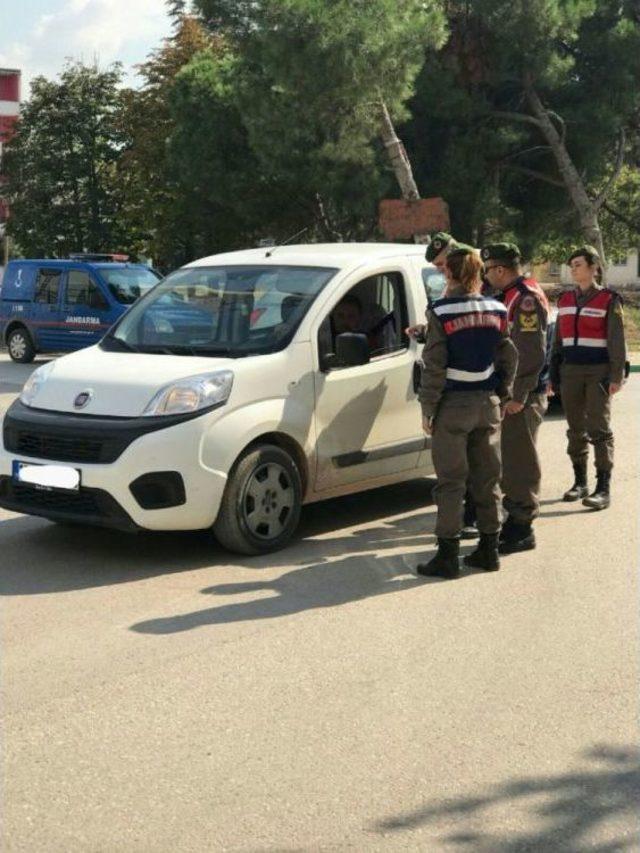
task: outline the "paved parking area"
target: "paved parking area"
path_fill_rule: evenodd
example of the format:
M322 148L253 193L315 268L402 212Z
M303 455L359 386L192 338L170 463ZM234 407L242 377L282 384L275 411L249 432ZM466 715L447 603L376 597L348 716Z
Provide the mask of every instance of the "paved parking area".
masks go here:
M551 415L540 433L545 477L538 550L506 559L497 575L469 574L456 582L424 581L411 573L418 557L432 549L435 513L427 480L306 507L300 536L289 549L266 558L234 558L205 535L136 535L68 528L0 511L0 565L4 787L4 849L11 851L202 851L386 850L563 851L638 849L638 551L640 378L635 373L615 404L617 465L611 510L597 514L557 501L570 479L562 416ZM29 370L0 359L0 408L6 408Z

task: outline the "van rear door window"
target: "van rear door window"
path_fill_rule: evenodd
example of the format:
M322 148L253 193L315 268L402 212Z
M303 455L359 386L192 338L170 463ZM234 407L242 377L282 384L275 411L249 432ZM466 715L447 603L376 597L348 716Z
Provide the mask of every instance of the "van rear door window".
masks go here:
M60 286L61 270L54 270L40 269L37 276L34 301L39 303L50 304L57 304Z

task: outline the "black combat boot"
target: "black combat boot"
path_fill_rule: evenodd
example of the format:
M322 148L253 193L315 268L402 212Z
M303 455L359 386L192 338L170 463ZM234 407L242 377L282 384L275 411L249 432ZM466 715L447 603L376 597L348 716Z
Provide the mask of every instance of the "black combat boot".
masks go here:
M515 523L514 518L510 515L508 515L501 528L499 535L499 543L501 543L512 535L512 530Z
M611 471L597 471L597 480L595 490L592 494L584 498L582 502L584 506L597 510L601 510L607 508L610 504L610 485Z
M587 460L577 463L573 463L575 481L573 485L563 496L564 502L574 502L588 496L587 477Z
M535 537L531 523L523 523L511 518L511 524L503 528L505 534L501 536L499 547L499 553L505 555L534 549L536 546Z
M455 579L459 577L460 573L458 558L459 556L459 540L438 538L438 550L434 557L427 563L422 563L417 566L417 574L429 577L438 577L448 579Z
M464 564L469 567L482 569L485 571L496 571L500 568L500 564L498 552L498 534L488 534L480 533L480 537L477 549L464 558Z

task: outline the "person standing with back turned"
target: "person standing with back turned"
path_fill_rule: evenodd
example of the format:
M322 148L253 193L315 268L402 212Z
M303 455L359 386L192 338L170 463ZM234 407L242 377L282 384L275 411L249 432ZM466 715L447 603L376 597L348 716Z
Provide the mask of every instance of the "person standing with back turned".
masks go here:
M492 571L499 569L497 544L500 525L500 405L509 401L517 362L517 352L508 336L506 307L496 300L481 295L482 262L474 250L458 247L447 253L444 270L447 280L446 296L435 301L428 312L427 339L423 353L424 367L419 395L425 432L432 437L432 455L437 481L434 493L438 510L436 528L438 551L430 561L419 565L417 570L420 575L453 579L459 576L459 541L463 517L463 500L468 481L476 504L480 541L475 551L464 560L466 565Z
M469 249L473 248L459 242L448 233L440 231L433 234L425 253L426 260L434 265L440 273L444 273L445 260L448 252L458 247ZM474 503L469 488L465 494L463 526L461 533L461 538L477 538L478 534L476 522L476 512ZM423 323L406 329L406 333L420 343L425 344L426 327Z
M622 298L616 293L600 285L601 261L596 250L590 246L583 246L572 253L568 261L576 287L562 294L558 303L558 318L552 358L555 369L552 378L554 387L559 387L568 425L568 453L573 465L575 480L573 485L564 495L565 502L581 500L584 506L598 510L606 508L610 505L610 481L613 465L614 441L610 423L611 413L611 397L621 389L625 373L626 348L623 318ZM594 445L597 480L594 492L588 496L587 475L588 442Z

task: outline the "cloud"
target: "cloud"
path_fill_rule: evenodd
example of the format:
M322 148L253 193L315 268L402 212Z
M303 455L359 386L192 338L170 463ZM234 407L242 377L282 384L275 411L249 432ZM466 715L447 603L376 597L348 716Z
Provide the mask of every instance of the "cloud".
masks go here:
M23 70L23 98L28 97L28 86L32 78L41 74L49 78L57 76L68 59L90 63L97 62L102 68L116 61L123 62L127 82L135 85L135 64L143 61L151 50L159 45L162 39L169 34L170 25L163 0L65 0L60 10L39 16L32 29L33 35L29 40L0 44L0 67L14 67Z

